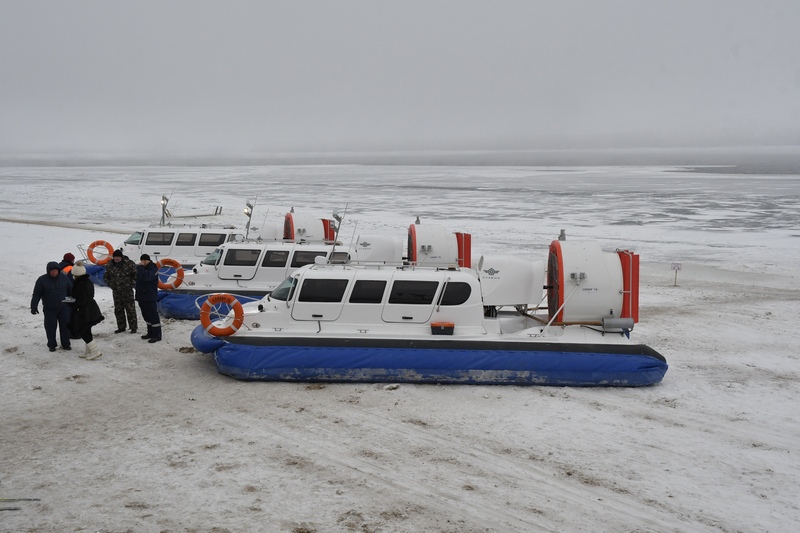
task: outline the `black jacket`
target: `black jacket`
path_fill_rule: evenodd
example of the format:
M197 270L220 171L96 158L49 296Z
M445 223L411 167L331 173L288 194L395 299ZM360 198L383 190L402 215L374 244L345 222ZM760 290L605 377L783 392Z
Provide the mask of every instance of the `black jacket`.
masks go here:
M135 300L142 302L156 302L158 299L158 268L155 263L149 262L147 266L141 265L137 265L137 275L135 287Z
M54 278L50 276L49 271L58 268L57 262L50 262L47 266L47 273L39 277L36 281L31 300L31 311L37 310L40 300L44 308L53 309L57 309L64 305L63 300L70 295L72 288L72 284L68 277L61 272Z
M88 275L84 275L76 278L73 288L72 294L75 299L72 317L71 329L74 334L79 335L86 329L91 327L101 322L104 318L97 303L94 299L94 286Z

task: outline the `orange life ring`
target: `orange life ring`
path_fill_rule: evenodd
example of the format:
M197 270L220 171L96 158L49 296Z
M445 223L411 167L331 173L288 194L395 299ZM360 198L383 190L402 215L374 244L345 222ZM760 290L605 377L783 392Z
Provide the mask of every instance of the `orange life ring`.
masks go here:
M158 280L158 288L164 290L169 290L174 289L180 286L184 279L184 270L181 264L176 260L168 258L165 258L157 261L156 265L159 270L165 266L172 267L176 269L175 279L170 283L161 282L160 276Z
M203 327L210 335L221 337L232 335L242 326L244 317L244 311L242 305L234 296L224 293L216 293L209 296L203 304L200 311L200 320ZM216 304L226 304L231 307L234 314L233 322L226 327L220 327L212 325L211 312Z
M99 266L104 265L110 261L113 256L114 249L112 245L106 241L102 240L97 240L90 244L87 250L88 259L93 263ZM106 257L102 259L98 260L95 258L94 251L95 247L101 247L104 246L108 252Z

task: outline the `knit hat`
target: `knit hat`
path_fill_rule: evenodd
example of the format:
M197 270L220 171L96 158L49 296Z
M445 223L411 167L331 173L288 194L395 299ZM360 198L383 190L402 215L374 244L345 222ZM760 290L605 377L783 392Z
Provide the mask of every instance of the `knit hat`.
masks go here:
M149 255L147 254L143 254L140 256L140 260L145 260L149 261L151 260Z
M78 278L78 277L86 275L86 269L81 261L78 261L75 265L71 271L73 277Z
M68 263L73 263L75 259L75 257L72 253L68 252L64 254L63 259L65 261L70 262Z
M113 257L123 257L123 253L122 250L118 249L113 252Z
M47 267L46 268L48 273L52 270L59 270L59 268L58 263L54 261L51 261L47 263Z

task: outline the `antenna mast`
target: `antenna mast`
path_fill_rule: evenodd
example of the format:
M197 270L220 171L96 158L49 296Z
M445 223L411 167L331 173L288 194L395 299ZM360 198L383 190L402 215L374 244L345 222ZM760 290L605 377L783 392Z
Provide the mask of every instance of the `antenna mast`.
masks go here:
M254 207L257 202L257 195L252 204L248 201L246 201L246 205L243 211L247 218L245 241L249 238L249 233L252 216L254 211Z
M345 207L344 212L340 217L336 211L333 214L334 219L337 221L337 225L335 237L333 245L328 262L329 264L332 260L338 240L339 233L341 229L342 223L346 215L347 210L349 203L346 203Z

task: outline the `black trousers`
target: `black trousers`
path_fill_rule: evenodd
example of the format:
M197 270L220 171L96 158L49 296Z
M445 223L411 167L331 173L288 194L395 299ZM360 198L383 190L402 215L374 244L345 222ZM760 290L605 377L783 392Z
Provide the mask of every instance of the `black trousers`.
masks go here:
M44 326L47 338L47 343L49 348L53 348L57 347L56 332L58 331L60 338L61 346L65 348L71 347L71 343L70 338L71 334L69 325L71 314L71 308L67 305L62 305L57 308L43 308L44 322Z
M160 318L157 309L157 305L156 301L148 302L139 301L139 305L142 316L147 326L147 335L151 338L161 339L162 336Z

